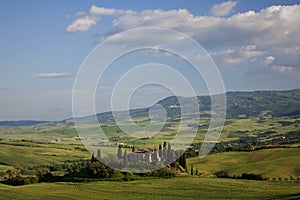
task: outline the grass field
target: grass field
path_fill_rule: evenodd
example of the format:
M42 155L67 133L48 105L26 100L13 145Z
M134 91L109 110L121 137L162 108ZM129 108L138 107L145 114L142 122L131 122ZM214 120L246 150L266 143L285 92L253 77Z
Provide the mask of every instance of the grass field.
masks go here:
M0 184L0 199L25 199L133 199L300 199L300 183L296 181L251 181L236 179L204 178L187 176L170 179L152 179L127 182L107 181L79 183L43 183L14 187ZM91 155L84 148L74 128L65 125L53 126L44 126L40 125L31 127L0 127L0 172L4 172L11 168L14 163L24 168L41 165L51 165L62 163L67 160L90 159ZM191 158L187 160L188 168L192 165L202 174L213 174L220 171L225 171L231 175L240 175L244 173L254 173L271 178L290 178L290 176L300 177L300 148L296 148L298 144L289 145L295 148L283 148L269 149L247 152L229 152L210 154L203 159ZM277 137L290 131L299 130L298 124L292 123L297 120L281 118L260 122L256 119L251 119L241 119L227 120L220 141L233 141L245 136L258 138L262 140L268 137ZM151 148L171 139L178 128L172 123L152 139L138 140L130 140L113 123L104 127L107 136L113 139L120 135L124 136L118 141L113 140L113 142L122 142L140 148ZM202 120L198 136L194 141L198 142L202 140L207 129L207 120ZM53 144L48 141L59 139ZM291 123L282 125L282 121ZM94 127L89 125L92 133ZM190 127L183 130L188 132Z
M50 144L38 146L32 145L34 146L18 146L10 144L0 144L0 161L9 165L16 164L22 167L26 167L42 165L51 165L59 163L63 163L66 160L70 160L89 159L91 154L85 151L75 150L72 148L67 149L66 146L62 145L60 146L66 148L58 148L55 144L53 145ZM7 169L4 167L0 167L0 171Z
M201 159L197 158L191 158L187 160L188 164L193 166L203 173L213 174L219 171L225 171L231 175L240 175L243 173L254 173L263 175L265 177L271 177L269 178L277 177L281 177L283 178L292 176L300 176L300 161L299 157L300 153L300 148L278 148L274 149L267 149L249 152L227 152L221 153L211 154L206 157Z
M171 179L161 179L143 180L128 182L119 182L107 181L84 183L45 183L23 186L12 187L12 186L0 185L0 195L2 200L8 200L45 199L49 200L54 199L63 199L67 200L84 199L157 199L216 199L293 199L300 198L300 183L292 182L277 182L255 181L210 178L179 177Z
M27 127L0 127L0 162L10 165L15 164L25 167L36 165L46 165L63 162L65 160L81 159L90 158L90 153L86 152L80 140L74 127L62 124L50 125L45 124ZM273 157L268 156L264 159L253 160L249 158L249 153L243 152L211 155L198 163L197 159L191 160L202 171L212 173L224 169L230 172L239 173L246 169L246 173L251 170L260 172L265 175L274 176L278 173L277 177L290 175L290 173L300 176L299 167L286 167L289 166L300 166L299 159L295 158L297 153L299 156L299 150L272 150L268 151L267 155L275 154ZM252 118L248 119L227 119L220 141L229 141L236 140L240 137L248 136L263 139L266 137L274 136L292 131L299 130L298 124L292 123L300 119L277 118L269 119L263 122L259 122L257 118ZM150 139L140 140L129 140L116 125L112 124L102 127L107 136L112 139L117 136L122 135L122 138L111 142L122 142L129 145L133 145L137 148L158 148L158 145L173 138L178 128L178 124L170 123L161 132ZM206 132L208 121L203 119L200 123L199 133L194 142L198 142L202 140ZM59 139L59 143L51 144L47 141ZM95 125L87 125L87 128L93 132ZM2 166L0 171L5 171L8 167ZM260 152L252 152L253 156L258 155ZM229 170L227 167L236 168ZM186 133L190 129L186 127ZM282 122L289 122L283 125ZM267 134L264 132L272 132ZM281 158L277 160L273 158Z
M226 120L226 122L222 132L221 139L223 141L225 141L237 139L242 136L254 136L252 137L262 136L262 134L268 131L272 131L273 133L272 134L268 134L269 136L273 135L284 134L290 131L294 131L299 130L298 124L294 124L292 123L288 125L282 125L282 122L294 122L298 120L299 120L299 118L295 119L283 118L275 118L269 119L266 121L260 122L258 118L250 118L246 119L230 119ZM236 135L238 137L233 137L235 132L236 133L238 132L242 132L242 134Z

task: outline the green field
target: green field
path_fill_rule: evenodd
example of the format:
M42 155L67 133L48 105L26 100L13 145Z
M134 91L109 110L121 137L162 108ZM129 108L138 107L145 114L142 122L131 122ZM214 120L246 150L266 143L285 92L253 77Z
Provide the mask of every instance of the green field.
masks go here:
M285 134L290 131L295 131L299 130L298 123L299 118L293 119L286 118L282 117L284 118L274 118L261 122L258 118L238 119L230 119L226 120L225 125L222 132L221 139L221 140L225 141L238 139L238 138L246 136L254 137L275 136L281 134ZM282 125L283 121L287 123L287 125ZM269 132L272 131L272 133L268 134L266 133Z
M90 154L86 151L74 150L73 148L67 149L61 148L57 148L54 144L52 148L50 143L48 146L18 146L14 145L0 144L0 158L1 162L9 165L16 164L20 165L22 167L26 167L42 165L54 165L52 164L62 163L67 160L73 160L86 159L90 158ZM0 170L2 169L0 166Z
M251 173L260 174L266 177L273 178L286 177L290 178L291 175L296 176L300 176L300 161L299 157L300 153L300 148L276 148L274 149L267 149L255 151L247 152L227 152L221 153L211 154L204 158L200 159L195 157L188 159L188 164L192 165L196 168L201 172L205 174L213 174L220 171L225 171L231 175L240 175L243 173Z
M74 127L70 127L63 125L58 126L38 125L37 126L23 127L0 127L0 162L7 165L0 165L0 171L6 171L11 165L16 164L22 167L27 167L43 165L52 165L62 163L67 160L74 160L90 158L90 153L86 151L78 137ZM58 142L51 143L50 140L57 140Z
M0 199L104 199L234 199L295 199L300 198L300 185L299 180L290 180L291 176L295 179L300 177L300 152L299 143L283 144L282 147L290 146L294 148L274 148L245 152L235 151L210 154L202 159L195 157L187 159L189 173L191 165L198 170L200 176L188 176L169 179L149 179L126 182L122 181L105 181L78 183L43 183L21 186L9 186L0 184ZM27 127L0 127L0 172L4 173L15 165L25 169L29 167L61 164L68 160L91 159L91 154L85 150L74 128L63 124L55 125L39 125ZM261 121L257 118L227 120L220 140L224 145L227 141L233 144L244 138L255 138L259 143L276 138L281 138L290 132L299 130L298 124L299 118L274 118ZM111 143L122 142L128 145L133 145L137 148L152 148L173 138L179 126L172 122L151 139L132 139L124 134L115 124L107 124L103 128ZM251 181L236 179L205 178L223 170L232 176L239 176L244 173L256 173L275 181ZM198 134L194 142L202 141L207 130L208 120L203 119L200 123ZM86 125L91 132L91 138L95 137L94 133L95 125ZM189 126L184 129L189 136Z
M235 180L229 179L182 177L170 179L161 179L143 180L127 182L118 182L108 181L84 183L44 183L24 186L12 187L13 186L0 185L0 195L2 200L11 199L19 200L34 199L45 199L49 200L54 199L68 199L72 200L79 199L181 199L267 199L293 199L300 198L300 183L292 182L275 182L257 181Z
M90 158L90 153L86 151L78 137L77 133L74 127L65 125L60 123L55 125L40 125L25 127L0 127L0 162L8 165L17 164L23 167L27 167L37 165L49 165L63 162L67 160L85 159ZM269 150L270 154L275 154L272 156L268 156L263 159L254 160L249 158L250 154L245 152L234 152L211 155L198 163L198 159L191 160L191 163L195 164L203 173L214 173L221 170L226 170L231 173L249 172L251 170L256 171L268 176L288 176L292 174L298 176L300 175L299 168L292 167L287 170L286 166L293 166L300 165L296 158L297 154L299 155L299 150L293 149ZM299 118L290 119L288 118L277 118L269 119L261 123L257 118L251 118L249 119L230 119L226 121L220 140L224 142L235 141L245 137L251 138L255 138L259 141L263 141L281 136L291 131L295 131L300 130L296 122L300 120ZM178 124L169 123L161 132L150 139L130 139L114 124L105 125L103 129L106 134L112 141L112 143L121 142L128 145L133 145L137 148L156 148L165 141L172 139L178 128ZM207 125L209 121L204 119L200 121L199 133L194 142L201 142L207 130ZM91 132L95 129L95 125L86 125ZM9 166L1 165L0 171L5 171ZM54 143L49 143L49 140L60 140ZM250 153L255 155L260 153L255 151ZM121 134L122 138L115 138ZM300 144L292 144L296 147ZM189 132L188 126L185 131ZM281 160L275 159L280 157ZM231 169L226 168L227 165Z

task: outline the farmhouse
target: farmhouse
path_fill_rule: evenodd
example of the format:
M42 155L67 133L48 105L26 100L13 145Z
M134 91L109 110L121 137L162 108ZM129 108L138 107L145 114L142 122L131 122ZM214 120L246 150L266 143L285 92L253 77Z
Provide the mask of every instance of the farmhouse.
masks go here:
M161 159L157 151L143 150L137 150L139 151L132 152L128 154L128 162L149 162L160 161Z

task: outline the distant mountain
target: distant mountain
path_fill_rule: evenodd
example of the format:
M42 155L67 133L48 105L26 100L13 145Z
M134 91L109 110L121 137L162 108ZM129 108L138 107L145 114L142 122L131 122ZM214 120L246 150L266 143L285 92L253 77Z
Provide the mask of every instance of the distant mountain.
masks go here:
M226 92L227 106L226 118L253 117L261 116L263 114L271 115L274 117L287 117L300 116L300 89L293 89L295 90L273 91L265 91L243 92ZM185 102L187 107L189 106L190 97L179 97L171 96L157 102L155 105L147 108L133 109L129 111L132 118L137 118L142 117L147 119L149 116L149 112L150 108L154 109L158 104L165 108L169 120L176 121L180 115L180 107L178 99ZM35 121L30 120L16 121L0 121L0 126L30 126L45 123L48 125L59 124L73 126L74 124L73 119L67 119L59 122ZM211 101L210 96L198 96L197 98L199 105L199 109L202 117L209 117L211 106ZM114 118L111 111L97 114L98 121L101 123L115 123ZM84 123L89 123L94 116L82 117ZM126 112L120 111L116 113L125 119ZM200 113L190 113L191 116Z
M259 116L263 113L268 113L268 115L272 115L273 117L296 116L300 116L300 89L293 89L295 90L273 91L265 91L243 92L226 92L227 106L226 118L240 118L241 116L248 117L255 117ZM156 103L159 104L167 110L168 117L173 118L180 116L180 110L178 98L181 98L181 101L189 102L189 97L180 97L170 96ZM202 117L205 116L209 116L208 114L211 108L211 101L210 96L198 96L199 108ZM146 108L136 109L130 110L131 118L142 117L148 117L150 107ZM102 123L109 123L114 122L114 120L111 112L107 112L103 113L97 114L98 120ZM122 112L118 112L118 114L122 115ZM196 114L195 112L190 114Z
M0 121L0 126L30 126L39 124L48 122L46 121L41 121L27 120L24 120L20 121Z

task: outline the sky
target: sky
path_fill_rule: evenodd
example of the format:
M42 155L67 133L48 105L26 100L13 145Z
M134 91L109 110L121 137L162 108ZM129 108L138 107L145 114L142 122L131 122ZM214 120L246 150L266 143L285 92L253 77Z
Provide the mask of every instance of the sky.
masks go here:
M2 0L0 10L0 113L0 120L60 120L72 117L72 92L77 73L84 60L97 45L116 34L133 28L154 27L168 28L190 36L202 46L217 66L223 79L226 91L278 90L300 88L300 1L292 0L255 0L249 1L191 0L187 1L179 0L158 1L132 0L92 1L76 0L72 1L62 0L41 1L37 0L20 1L14 0ZM194 76L188 62L167 52L146 50L126 55L114 62L99 84L96 96L96 106L97 112L110 111L110 95L114 86L123 74L135 66L155 62L172 66L193 83L197 95L207 94L207 88L204 81ZM140 107L147 106L164 97L171 95L173 91L154 85L140 87L135 93L135 97L130 100L131 107ZM129 41L119 40L118 45L138 44L142 43L142 38ZM156 37L169 39L166 35L160 35ZM174 76L174 87L179 87ZM125 95L128 88L124 86L123 91ZM163 80L164 74L157 74ZM90 114L83 111L82 115ZM140 77L147 76L141 73ZM124 100L119 98L120 103Z

